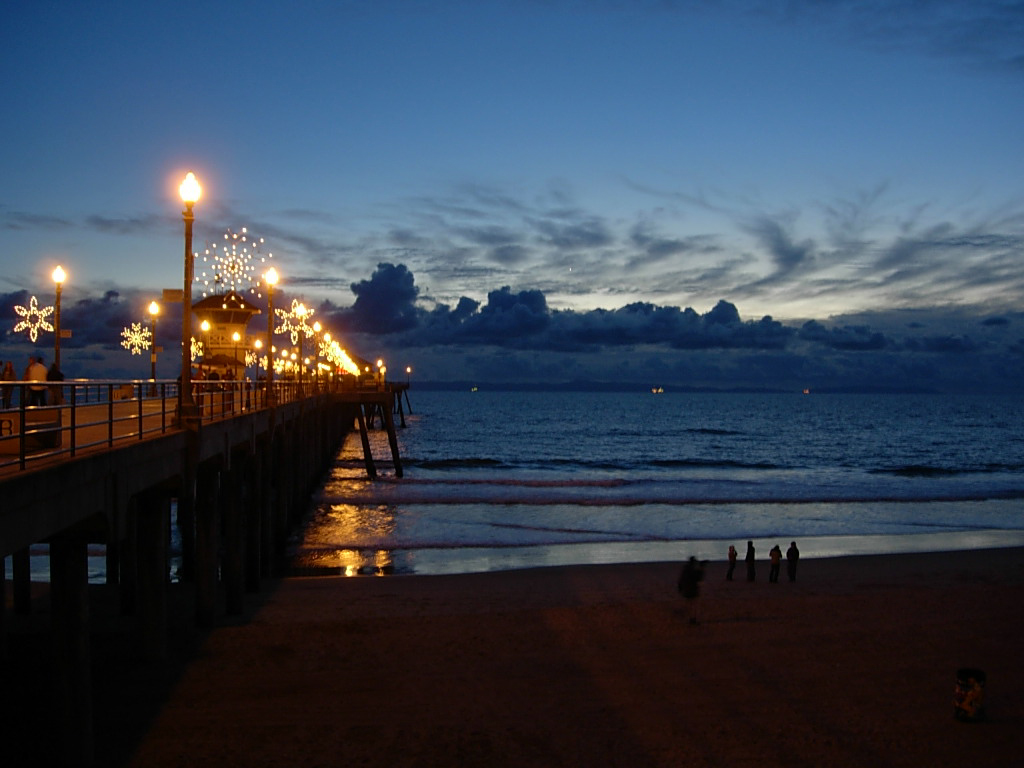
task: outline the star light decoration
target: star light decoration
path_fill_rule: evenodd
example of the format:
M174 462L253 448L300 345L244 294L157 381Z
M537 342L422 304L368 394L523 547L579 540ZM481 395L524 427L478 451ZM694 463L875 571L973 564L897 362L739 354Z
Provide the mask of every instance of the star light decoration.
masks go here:
M293 298L290 310L279 308L274 309L275 315L281 319L281 324L275 328L275 334L289 334L293 345L298 344L300 336L307 338L314 333L312 326L308 322L315 313L315 310L308 308L302 303Z
M190 338L190 359L194 362L199 357L204 355L203 342L196 339L194 336Z
M240 233L228 229L223 236L223 241L209 246L201 256L203 264L200 268L200 274L195 277L195 281L202 284L204 297L233 291L240 294L248 292L262 298L262 284L259 277L266 271L264 265L274 257L272 253L262 254L260 250L265 241L249 234L244 226Z
M148 328L143 328L141 323L132 323L131 327L125 327L122 332L122 339L121 346L130 351L132 355L137 355L141 354L142 350L149 349L151 345L152 333Z
M31 296L28 307L14 306L15 313L22 318L13 328L13 332L27 331L31 342L36 342L40 331L54 332L54 326L46 319L55 311L53 306L39 307L36 296Z

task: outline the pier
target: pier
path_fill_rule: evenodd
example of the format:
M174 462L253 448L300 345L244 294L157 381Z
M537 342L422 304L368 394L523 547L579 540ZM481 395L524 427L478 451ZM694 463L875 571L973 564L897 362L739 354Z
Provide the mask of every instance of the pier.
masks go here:
M61 765L92 766L95 752L88 568L88 547L99 543L105 546L107 586L117 590L118 611L134 623L134 655L141 661L159 663L168 656L171 508L183 542L179 579L193 590L194 626L207 628L242 612L246 593L259 591L261 579L282 575L284 547L347 433L359 429L368 476L378 476L367 433L378 417L387 433L395 475L402 474L393 414L401 413L404 385L354 389L318 382L275 382L270 392L263 384L197 382L194 386L199 418L193 429L177 422L177 383L146 381L124 382L65 382L54 387L52 400L60 405L0 410L0 557L12 560L12 585L0 567L0 584L6 599L0 607L0 660L5 668L22 663L8 643L8 631L33 614L29 550L34 544L49 544L50 670L54 685L46 730L61 744ZM4 688L9 706L17 707L19 691Z

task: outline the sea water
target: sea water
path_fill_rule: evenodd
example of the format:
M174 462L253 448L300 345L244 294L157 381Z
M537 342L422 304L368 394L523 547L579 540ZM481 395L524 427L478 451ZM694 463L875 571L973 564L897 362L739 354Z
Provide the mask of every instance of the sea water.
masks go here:
M730 542L742 552L748 539L762 552L797 539L804 557L1017 545L1024 544L1024 398L927 395L481 392L437 392L411 390L404 404L406 427L397 429L403 476L396 477L384 431L371 431L371 448L380 476L368 479L358 433L350 435L310 509L307 523L291 546L299 572L376 573L456 573L542 565L683 559L689 555L721 560Z
M761 554L796 539L804 557L1024 545L1024 397L926 395L476 392L420 391L413 387L402 403L406 427L396 430L404 476L398 478L379 419L369 435L379 478L369 480L357 431L348 436L290 545L297 573L458 573L548 565L723 558L730 543L742 552L750 539ZM45 546L36 546L32 560L33 579L49 578ZM105 579L102 547L97 547L88 561L92 582ZM181 554L175 528L173 555Z

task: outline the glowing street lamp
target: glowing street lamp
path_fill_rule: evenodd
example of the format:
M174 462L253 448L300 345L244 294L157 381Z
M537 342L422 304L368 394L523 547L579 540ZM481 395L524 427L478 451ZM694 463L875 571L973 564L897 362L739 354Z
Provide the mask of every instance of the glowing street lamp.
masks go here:
M55 365L59 371L61 367L61 350L60 346L61 336L61 329L60 314L62 285L66 278L66 273L59 264L52 272L52 277L56 286L56 297L54 318L55 338Z
M267 339L266 343L267 351L267 406L274 406L273 380L274 366L272 358L273 348L274 313L273 304L273 298L274 290L279 278L276 268L271 267L264 275L264 279L268 287L268 312Z
M315 378L318 386L319 385L320 373L320 351L319 347L320 343L320 335L322 327L319 321L315 321L312 327L314 335L314 354Z
M184 268L181 361L181 379L179 393L179 417L183 428L194 430L198 428L199 416L192 393L191 374L191 295L194 267L192 248L192 232L194 219L193 206L200 199L202 190L193 172L189 172L179 187L179 193L185 207L183 212L184 230Z
M208 320L205 319L200 322L200 337L202 352L202 357L200 363L200 369L202 372L202 367L208 352L207 339L207 335L211 327Z
M409 385L411 380L411 374L412 368L411 366L407 366L405 370L407 375L407 385Z
M234 343L233 350L233 357L234 361L233 368L233 372L236 379L238 378L237 370L238 350L238 344L241 339L240 333L238 331L234 331L232 335L232 339Z

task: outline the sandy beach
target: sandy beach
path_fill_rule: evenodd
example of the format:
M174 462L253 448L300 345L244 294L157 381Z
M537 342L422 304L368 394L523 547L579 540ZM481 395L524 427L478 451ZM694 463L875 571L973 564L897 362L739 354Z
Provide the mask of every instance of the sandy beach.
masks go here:
M763 558L756 582L724 581L725 563L710 563L699 601L699 625L688 623L675 585L680 563L562 567L453 576L291 578L267 583L263 592L249 597L246 613L200 635L183 617L174 624L175 652L163 666L131 661L128 621L96 619L97 754L103 764L152 768L190 766L914 766L1009 765L1024 752L1023 549L802 560L797 583L769 584ZM951 716L956 670L969 665L987 672L985 721L963 724ZM11 647L26 637L8 613ZM184 611L188 593L175 588Z

